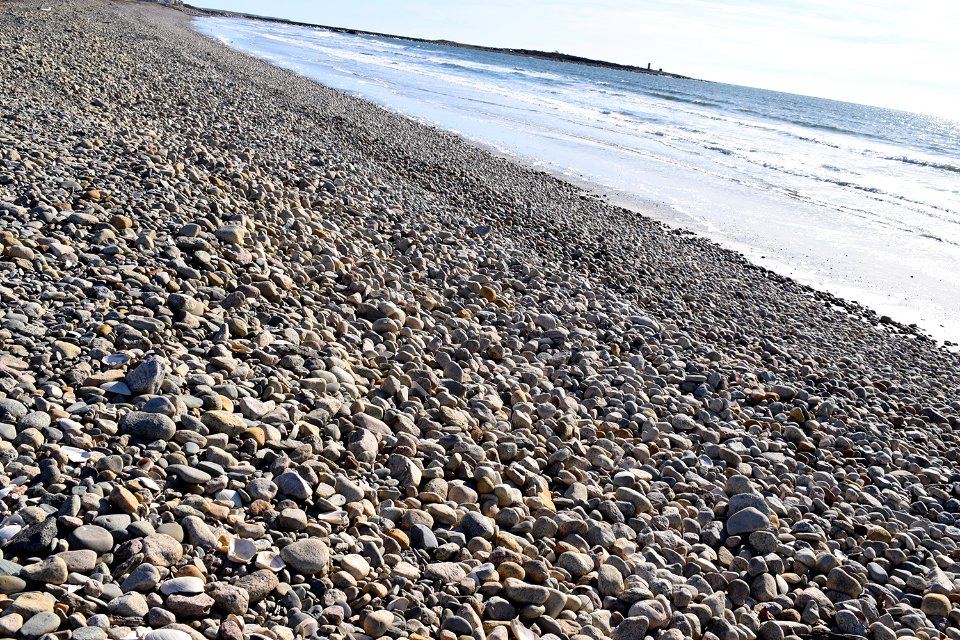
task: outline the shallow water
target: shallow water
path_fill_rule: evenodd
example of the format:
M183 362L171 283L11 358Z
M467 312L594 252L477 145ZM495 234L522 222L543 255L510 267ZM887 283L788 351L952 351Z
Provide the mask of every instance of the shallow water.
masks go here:
M241 50L419 120L446 129L526 163L586 183L667 222L697 231L761 264L810 285L862 303L901 322L915 323L939 340L960 340L960 122L905 112L723 84L670 78L451 47L235 18L197 18L197 29Z

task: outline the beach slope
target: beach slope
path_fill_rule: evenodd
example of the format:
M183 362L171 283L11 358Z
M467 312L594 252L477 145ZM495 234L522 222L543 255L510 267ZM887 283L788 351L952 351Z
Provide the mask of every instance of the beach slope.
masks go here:
M835 637L957 637L960 384L960 359L909 328L760 268L704 239L675 231L547 175L492 156L458 139L229 50L192 32L188 13L135 2L68 0L56 3L0 2L0 550L0 637L162 640L321 637L633 639Z

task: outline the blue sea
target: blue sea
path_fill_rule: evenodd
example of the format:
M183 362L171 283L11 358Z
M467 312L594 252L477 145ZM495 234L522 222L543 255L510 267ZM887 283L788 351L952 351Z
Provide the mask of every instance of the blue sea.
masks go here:
M195 19L196 29L230 46L425 123L454 132L487 149L609 195L613 201L706 236L760 264L809 285L860 302L901 322L914 323L936 338L960 343L960 122L932 116L719 83L679 79L390 38L347 34L322 29L235 18L207 17Z

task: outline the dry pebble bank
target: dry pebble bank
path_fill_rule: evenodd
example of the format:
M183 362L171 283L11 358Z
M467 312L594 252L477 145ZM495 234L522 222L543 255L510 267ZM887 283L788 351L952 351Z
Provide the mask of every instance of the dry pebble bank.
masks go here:
M136 3L65 0L46 12L36 2L0 2L0 551L0 637L50 640L376 638L627 640L838 638L960 638L960 511L958 359L907 328L749 265L736 255L611 206L567 184L487 155L460 141L238 54L192 33L185 13Z

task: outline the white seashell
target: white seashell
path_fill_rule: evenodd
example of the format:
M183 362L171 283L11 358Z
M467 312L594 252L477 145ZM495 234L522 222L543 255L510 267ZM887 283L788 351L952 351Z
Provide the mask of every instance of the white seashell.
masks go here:
M62 446L61 449L70 461L76 463L87 462L91 457L91 452L70 446Z
M11 539L22 530L22 526L18 524L12 524L0 527L0 545L1 545Z
M255 564L258 568L272 570L270 571L278 572L283 569L286 565L285 563L278 553L271 551L263 551L257 554Z
M204 581L200 578L192 576L185 576L167 580L161 583L159 589L164 595L179 594L198 594L204 592Z
M161 487L151 478L144 476L139 477L135 480L140 483L144 487L156 491L160 491Z
M175 629L159 629L150 631L142 638L145 640L192 640L191 635L183 631Z
M102 384L99 388L109 393L128 396L133 395L128 386L123 381L113 381Z
M252 559L256 553L256 546L251 540L237 537L233 537L230 541L227 552L227 557L232 561L246 564Z
M128 354L118 353L109 355L103 358L103 362L110 365L121 364L128 362L131 358Z
M349 524L349 515L344 511L335 511L316 515L316 520L327 523L341 526L345 526Z
M531 630L523 625L518 619L512 619L510 626L516 639L517 640L538 640L539 636Z
M224 489L217 493L215 497L218 500L230 502L238 508L243 506L242 501L238 492L231 489Z

